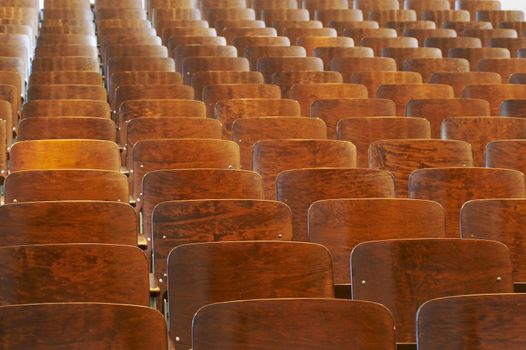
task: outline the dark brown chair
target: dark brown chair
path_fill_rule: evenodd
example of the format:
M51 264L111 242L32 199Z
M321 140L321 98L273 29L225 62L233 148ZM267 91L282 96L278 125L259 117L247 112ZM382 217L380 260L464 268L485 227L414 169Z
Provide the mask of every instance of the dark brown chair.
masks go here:
M526 99L511 99L509 100L505 100L501 103L500 110L500 114L504 116L515 117L524 117L524 116L526 112L525 107L526 109Z
M500 115L500 106L503 101L509 99L519 99L526 98L526 86L517 84L484 84L480 85L472 85L464 87L463 97L484 99L490 103L490 112L492 116L496 116Z
M501 77L503 82L508 82L512 74L519 73L526 73L526 60L519 58L510 58L508 59L483 59L479 61L478 69L479 71L494 72L498 73Z
M6 347L15 348L34 347L36 342L42 347L52 348L69 347L84 347L95 348L101 346L111 348L131 344L138 350L155 349L163 350L167 349L168 339L165 321L160 313L146 306L94 303L42 303L44 304L14 305L0 307L0 324L3 330L0 340Z
M484 84L501 84L501 78L499 74L491 72L434 72L431 77L430 82L434 83L450 85L453 88L456 98L461 98L463 95L463 91L466 86Z
M232 44L235 40L237 38L245 36L269 36L276 37L278 34L276 28L270 27L257 28L249 27L242 27L240 28L229 28L223 31L222 34L226 39L228 44Z
M407 103L411 100L417 99L438 98L454 98L454 93L451 86L442 84L401 84L397 85L383 85L379 87L376 96L380 98L392 99L396 104L396 115L405 115Z
M341 8L319 8L312 11L315 15L315 19L321 21L324 27L331 27L330 22L333 21L364 21L363 11L359 9L351 9L347 7Z
M499 168L506 168L518 170L524 173L526 172L526 165L524 161L525 140L519 139L513 139L509 139L492 141L487 144L484 153L484 163L486 167Z
M373 241L359 244L353 250L351 256L351 275L353 299L373 301L383 304L393 312L396 326L398 343L412 343L416 342L415 323L417 309L422 303L434 298L452 295L486 293L508 293L513 291L511 268L508 248L501 243L492 241L448 239L412 239ZM429 278L429 271L433 271L434 278Z
M422 169L414 171L409 178L409 197L414 198L434 200L442 204L446 211L446 233L448 237L458 238L460 233L460 208L467 200L490 198L521 198L525 197L524 175L519 171L507 169L473 168L436 168L432 169Z
M330 348L351 348L356 345L365 350L377 349L395 350L394 322L388 310L379 304L363 302L328 299L287 299L245 300L210 304L200 309L194 317L192 336L194 350L227 348L237 350L271 345L273 349L287 349L298 347L305 349L314 349L326 346ZM246 329L247 329L242 339L237 336L236 329ZM328 325L332 324L330 333L320 331ZM305 319L310 321L301 327L291 327L292 324L303 324Z
M409 36L404 34L407 30L418 29L429 30L436 29L436 25L433 21L421 20L415 21L390 21L385 24L386 27L391 28L396 30L398 36ZM420 44L420 39L419 42Z
M109 119L92 117L44 117L40 118L26 118L19 123L17 141L55 139L84 139L116 141L116 127L114 122Z
M337 37L337 31L333 28L320 28L298 27L286 27L283 34L289 38L292 43L296 43L300 37ZM309 51L306 52L309 54Z
M294 242L251 241L249 242L225 242L199 243L180 245L172 250L168 258L168 288L170 315L170 336L179 344L189 346L191 342L191 326L193 316L200 307L215 302L237 300L288 297L332 298L333 294L331 261L329 253L323 246L311 243Z
M393 178L391 174L382 170L358 168L319 168L315 169L302 169L290 170L280 173L276 180L276 198L286 203L292 211L293 225L293 240L308 240L308 211L311 204L318 200L342 198L391 198L395 195Z
M415 72L389 71L364 71L362 72L355 72L346 77L346 82L365 85L368 91L368 95L372 97L376 96L377 90L381 85L390 84L422 84L422 77L419 73Z
M89 117L110 118L111 110L107 102L103 101L85 100L66 100L54 99L52 100L40 100L28 101L23 105L22 114L22 119L26 118L41 117L67 117L82 116Z
M392 10L397 10L400 8L398 0L354 0L354 8L361 9L364 14L368 14L371 11L387 9Z
M321 47L354 47L354 42L351 38L347 37L340 36L336 37L324 36L302 36L296 39L296 44L304 47L306 51L308 56L314 56L314 49Z
M208 21L210 26L213 27L215 26L215 22L219 19L240 20L256 20L255 11L251 8L238 8L226 7L222 8L218 7L216 8L211 8L207 11L204 12ZM225 6L224 2L220 5Z
M349 262L350 252L359 243L372 240L414 238L441 238L445 236L445 223L444 210L440 204L433 201L384 198L372 198L370 199L332 199L316 201L310 207L308 213L308 219L309 241L324 245L331 253L333 264L334 280L337 297L351 298L350 289L350 269Z

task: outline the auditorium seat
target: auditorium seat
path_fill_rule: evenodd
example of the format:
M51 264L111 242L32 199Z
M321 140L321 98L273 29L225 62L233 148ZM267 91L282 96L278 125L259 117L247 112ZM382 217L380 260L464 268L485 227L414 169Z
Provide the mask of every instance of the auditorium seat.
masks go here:
M301 46L279 45L266 45L264 46L249 46L245 47L243 55L245 57L249 60L251 70L257 70L257 62L259 58L266 57L306 57L307 55L305 48Z
M524 117L526 112L525 107L526 109L526 99L507 99L502 102L500 108L500 113L502 116L517 117Z
M361 72L393 71L397 70L396 62L394 59L385 57L336 57L331 60L330 70L337 71L342 74L344 81L349 81L351 74Z
M526 98L526 87L518 84L486 84L465 86L462 97L483 99L488 101L490 105L490 111L492 116L498 116L500 113L500 106L502 102L507 99L519 99Z
M288 97L290 93L290 89L295 85L310 84L342 84L343 80L342 76L339 72L331 71L287 71L283 72L275 72L272 77L272 83L281 87L282 97Z
M104 118L88 117L43 117L41 118L26 118L20 122L17 135L17 141L55 139L86 139L97 140L116 141L116 125L112 120Z
M191 83L192 75L198 72L213 70L222 71L250 71L249 61L243 57L229 57L212 56L208 57L188 57L183 61L182 72L185 84Z
M115 91L115 95L112 108L116 111L120 110L120 106L126 101L139 100L162 99L175 100L187 99L189 100L194 98L194 91L190 86L178 84L171 84L165 85L156 84L154 85L120 85Z
M512 58L504 59L483 59L479 61L478 68L479 71L484 71L495 72L501 75L501 78L504 83L508 81L512 74L519 73L526 73L526 60L519 58Z
M470 63L470 67L471 71L477 71L479 63L482 59L497 58L510 58L511 56L509 50L504 48L486 47L475 48L457 47L449 50L449 57L454 58L463 58L467 59Z
M462 98L464 89L467 86L472 85L495 84L501 84L502 80L499 74L492 72L434 72L431 77L430 82L433 83L450 85L453 88L456 98Z
M194 89L196 99L202 99L202 93L204 88L211 85L226 84L264 84L264 79L261 73L253 71L226 71L212 70L210 71L200 71L193 74L191 80L191 84Z
M50 100L35 100L24 103L22 110L22 119L26 118L41 117L71 117L80 116L91 117L110 118L110 108L107 102L94 100L66 99L52 99Z
M288 71L323 71L324 69L322 60L317 57L262 57L257 60L256 69L264 75L265 82L270 83L272 80L272 76L275 72Z
M454 93L451 86L443 84L400 84L396 85L390 84L379 86L376 97L390 99L396 103L396 115L405 115L406 107L407 103L411 100L417 99L436 98L454 98Z
M107 91L101 85L77 85L55 84L48 85L33 85L27 89L27 97L28 101L39 100L46 100L69 99L84 100L107 101Z
M403 61L402 68L403 71L412 71L420 73L424 83L430 83L433 76L434 72L451 72L458 73L469 72L470 68L469 61L461 58L435 58L418 57L414 58L409 58Z
M103 77L99 72L81 71L44 71L42 72L32 72L29 78L28 86L37 85L52 85L56 84L77 85L103 85Z
M390 84L418 84L422 83L422 76L417 72L387 71L378 70L380 71L369 71L355 72L347 76L346 82L365 85L368 91L368 95L372 97L376 95L378 89L381 85Z

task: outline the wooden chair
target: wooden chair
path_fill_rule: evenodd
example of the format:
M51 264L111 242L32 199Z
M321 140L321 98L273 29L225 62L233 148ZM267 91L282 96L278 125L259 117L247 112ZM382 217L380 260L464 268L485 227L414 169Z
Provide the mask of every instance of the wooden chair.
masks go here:
M226 7L224 8L211 8L206 12L206 16L210 26L213 27L215 26L215 22L219 19L240 20L254 20L256 19L254 10L250 8L230 8Z
M32 140L30 141L21 141L14 143L10 150L10 171L13 172L32 170L71 169L91 169L119 171L120 167L120 159L118 147L114 142L98 140Z
M172 58L154 57L149 57L147 60L143 57L126 56L122 57L116 57L110 58L107 64L107 75L111 77L112 74L125 71L158 71L175 72L175 63Z
M144 350L153 347L163 350L167 348L168 339L165 321L160 313L145 306L95 303L42 303L44 304L12 305L0 307L1 323L3 331L0 341L8 347L33 347L36 340L42 347L55 348L63 346L83 346L92 347L102 346L113 347L125 344L131 344L138 349ZM25 335L32 334L28 339ZM87 332L93 337L87 337Z
M510 58L511 56L509 50L504 48L483 47L481 48L452 48L449 52L449 57L456 58L463 58L467 59L470 63L470 69L473 71L477 71L479 63L482 59L499 58Z
M251 98L270 98L277 99L281 98L281 91L278 86L269 84L220 84L207 86L203 90L203 101L207 108L207 113L208 117L213 117L215 113L216 103L222 100L230 99Z
M371 48L358 46L360 47L319 47L314 49L314 56L322 59L324 67L328 70L330 69L332 59L336 57L374 57L374 52Z
M201 13L199 9L195 8L172 8L154 8L151 14L151 18L152 26L157 29L160 23L164 21L171 20L184 20L188 21L193 20L201 20Z
M354 145L350 142L329 140L286 140L265 140L257 142L253 148L253 170L262 175L265 194L265 198L273 199L276 192L276 178L280 172L291 169L330 167L352 167L356 166L356 150Z
M97 47L92 46L88 45L70 44L59 44L57 45L43 45L36 47L34 53L35 57L43 58L44 57L68 56L87 57L98 58L98 51Z
M453 140L399 139L401 140L392 139L390 140L378 140L371 143L369 147L369 168L387 170L393 174L395 181L396 197L407 197L407 191L408 179L411 172L420 168L453 167L469 167L473 166L473 157L470 144L466 142Z
M355 27L357 26L351 27L347 25L343 31L343 35L352 38L355 43L361 43L363 39L368 38L393 38L397 37L397 31L391 28L382 28L366 26L364 27ZM376 21L372 23L377 23ZM361 44L363 46L367 46L362 44Z
M469 168L435 168L433 169L421 169L413 172L409 178L409 197L434 200L442 204L446 211L446 232L448 237L459 238L460 227L459 216L461 206L468 200L490 198L524 198L524 175L518 171L507 169Z
M511 58L515 58L519 57L519 50L525 48L526 48L526 38L519 37L521 38L493 38L489 40L489 47L499 47L508 49L510 52Z
M508 139L506 140L498 140L490 142L487 145L484 152L484 158L485 166L496 168L494 167L514 169L524 172L526 171L523 156L524 142L520 139Z
M339 72L342 74L344 81L349 81L349 77L354 73L360 72L391 71L396 71L397 69L395 59L384 57L336 57L331 60L330 70Z
M499 28L503 22L517 22L524 21L524 15L523 11L511 10L479 10L476 14L476 20L481 21L486 21L491 22L494 28Z
M396 104L396 115L405 115L406 107L407 103L411 100L417 99L436 98L454 98L453 88L448 85L438 84L401 84L397 85L383 85L378 88L376 97L384 98L393 100Z
M364 21L363 11L359 9L350 9L346 7L344 8L319 8L312 11L315 15L315 19L321 21L324 27L331 27L330 22L333 21Z
M370 11L367 19L376 21L380 24L381 28L385 26L387 22L396 21L417 21L417 15L416 11L409 9L400 9L394 10L386 9L382 9Z
M37 46L54 45L58 44L65 45L82 45L97 46L97 40L96 36L89 34L43 34L38 37L37 42Z
M265 28L265 22L261 20L232 20L226 19L222 20L220 19L216 21L216 29L218 34L226 37L226 32L232 29L243 28Z
M492 116L498 116L500 113L500 104L507 99L521 99L526 95L526 91L524 86L517 84L485 84L481 85L471 85L464 88L463 97L484 99L490 103L490 111Z
M114 111L119 110L121 105L125 102L134 100L167 99L171 100L178 99L194 99L194 90L190 87L186 85L171 84L167 85L159 85L122 85L117 88L115 92L115 96L113 105Z
M232 139L231 131L233 122L237 119L270 116L290 116L292 117L301 115L300 105L296 100L275 98L239 98L235 99L230 99L220 100L216 103L213 117L221 122L223 126L223 139Z
M453 88L456 98L460 98L463 97L463 91L466 86L475 85L491 84L493 85L501 83L501 78L499 74L492 72L436 72L432 74L430 81L432 83L444 84L449 85Z
M293 226L293 240L308 240L307 216L309 208L315 201L324 199L347 198L387 198L394 197L394 185L392 175L385 171L373 169L357 168L318 168L314 169L298 169L285 171L279 174L276 180L276 198L289 206L292 212Z
M350 38L341 36L337 37L323 36L302 36L296 39L296 44L305 47L306 52L310 56L314 56L314 49L320 47L354 47L354 41Z
M429 30L436 29L436 24L432 21L420 20L415 21L391 21L386 23L385 26L396 30L398 36L407 36L402 34L408 30L415 29L425 29Z
M27 89L27 97L28 101L41 100L58 100L62 99L67 100L71 99L82 100L92 100L107 102L107 93L104 87L99 85L73 85L51 84L49 85L33 85Z
M386 9L393 10L397 10L400 8L398 0L354 0L354 8L361 9L365 16L371 11L374 11Z
M412 239L373 241L361 243L354 248L351 255L351 274L353 299L380 302L393 312L397 329L397 343L412 343L416 342L415 329L416 310L424 302L434 298L452 295L486 293L512 293L511 264L507 247L497 241L445 239ZM435 278L429 279L428 271L434 271Z
M176 71L181 72L183 71L183 61L188 57L202 57L206 56L229 57L237 57L237 50L234 46L228 45L182 45L175 48L173 56L175 60L176 66Z
M429 10L433 11L444 10L450 10L450 0L430 0L426 1L412 0L405 0L405 6L406 8L415 10L419 16L423 11L427 11Z
M57 116L61 117L72 116L80 116L106 118L110 118L111 111L107 102L90 100L67 100L53 99L51 100L35 100L26 102L23 106L22 113L22 119L26 118L41 117L53 117Z
M280 8L271 8L262 10L261 15L261 19L264 20L267 26L273 26L275 22L284 20L291 21L308 21L310 17L308 10L304 9Z
M69 57L49 57L35 58L32 63L32 72L61 71L81 71L94 72L98 73L100 69L98 60L90 57Z
M325 124L321 119L315 118L293 117L259 117L255 118L248 118L235 120L232 125L232 140L238 143L240 149L241 169L252 169L252 148L258 141L265 140L292 139L326 139L327 132Z
M215 303L201 308L194 317L192 336L194 350L223 348L238 349L254 348L262 344L269 344L276 349L289 349L296 346L307 349L325 346L332 348L347 348L357 345L364 349L395 349L394 323L388 311L380 304L329 299L268 299L264 300L250 300ZM243 329L247 328L247 336L241 339L235 335L235 329ZM304 319L310 320L305 327L291 328L290 324L301 324ZM334 325L331 333L320 332L328 323ZM368 326L360 322L352 322L352 320L367 320ZM227 318L232 327L225 327Z
M489 46L490 41L494 38L517 38L518 36L517 32L513 29L503 28L495 28L493 29L465 29L462 35L469 37L478 37L482 42L483 47Z
M149 306L149 292L148 265L144 254L139 248L129 246L105 244L46 244L40 245L6 246L0 248L0 258L1 263L0 274L5 282L0 288L0 305L45 303L52 302L93 302L122 303L145 306ZM12 291L13 285L17 285L17 292Z
M164 46L148 44L129 44L127 45L113 45L106 48L105 53L107 59L115 57L129 57L134 56L147 57L168 58L168 49Z
M453 37L457 37L457 33L451 29L438 28L432 29L410 28L412 29L405 29L402 34L403 36L412 37L416 38L418 41L420 46L424 47L425 41L429 38L434 38L447 37L451 38ZM442 51L442 56L447 56L448 53Z
M298 9L298 3L293 0L253 0L252 5L256 13L256 17L259 19L263 10L283 8L284 9Z
M482 48L482 43L479 38L471 37L459 37L430 37L424 40L424 47L434 47L440 49L444 57L448 57L451 50L455 48Z
M141 185L145 174L151 171L165 169L209 168L228 169L238 169L240 158L238 145L232 141L212 139L159 139L155 140L150 139L137 142L133 147L131 159L130 170L133 174L130 177L133 198L140 199Z
M291 71L323 71L324 69L322 60L317 57L262 57L257 60L256 69L264 75L265 82L270 83L272 79L272 75L276 72Z
M166 299L167 260L168 255L173 248L182 244L218 241L263 240L291 241L292 235L291 210L282 202L254 199L203 199L201 200L182 200L162 202L155 207L152 214L153 232L153 249L154 253L153 266L154 274L159 286L161 298ZM162 306L159 302L158 309ZM198 212L198 217L194 216Z
M259 58L266 57L306 57L306 51L304 47L300 46L288 46L290 45L282 46L273 45L271 46L250 46L245 48L244 56L249 60L251 70L257 70L257 62Z
M344 118L351 117L384 116L395 116L395 105L391 100L371 98L364 99L354 98L345 98L341 99L316 99L311 105L310 112L310 116L322 119L325 123L327 127L327 137L335 140L337 132L337 125L338 121ZM360 153L358 153L358 164L364 164L360 162Z
M434 73L437 72L453 72L458 73L469 72L470 68L469 61L461 58L407 58L402 65L402 70L418 72L422 77L424 83L430 83Z
M426 350L440 349L444 344L443 337L447 337L447 346L453 348L470 347L474 344L488 349L503 346L509 349L519 349L522 337L520 326L524 323L522 311L524 307L524 295L518 294L481 294L483 295L453 296L433 299L423 304L418 310L417 317L418 337L417 341L419 349ZM501 320L497 319L498 315L509 315ZM477 319L476 327L469 320Z
M331 199L315 201L310 207L308 213L308 219L309 241L321 244L330 250L333 261L334 280L337 297L351 299L350 288L350 275L349 256L354 247L362 242L373 240L413 238L441 238L445 236L445 223L444 210L441 205L433 201L406 199L380 198L373 198L369 199Z
M30 76L28 84L29 86L36 85L55 85L59 84L72 85L103 85L103 78L101 74L97 72L83 71L45 71L43 72L33 72Z
M221 57L189 57L184 60L182 71L185 83L190 85L193 74L200 72L212 70L225 71L250 71L249 61L243 57Z
M490 116L489 105L487 101L478 99L458 98L448 98L446 99L418 99L412 100L407 104L406 115L413 117L421 117L426 119L430 122L431 128L431 138L437 139L440 138L440 127L443 120L447 118L470 116Z
M26 118L20 122L18 130L17 141L55 139L84 139L116 141L116 127L114 122L109 119L92 117L43 117L41 118Z
M507 82L512 74L519 73L526 73L526 61L521 58L511 58L507 59L483 59L479 61L478 70L483 71L495 72L500 74L503 82Z
M421 75L417 72L387 71L366 71L362 72L355 72L348 76L346 81L350 83L365 85L367 88L369 96L375 96L379 87L386 84L419 84L423 83Z
M108 8L98 9L96 12L96 20L97 22L102 20L116 18L132 18L140 20L146 20L146 11L141 8L120 8L114 7L116 8Z
M416 38L406 37L393 37L395 38L387 37L366 37L359 42L361 46L371 47L373 49L375 56L382 56L382 49L387 47L398 48L418 48L418 42Z
M248 27L244 27L240 28L229 28L223 31L222 34L226 39L228 44L232 44L236 38L246 36L268 36L275 37L279 34L276 29L271 27L256 28Z
M504 116L515 117L523 117L526 106L526 102L522 99L511 99L509 100L504 100L501 104L500 110L500 114Z
M288 37L284 36L247 36L234 39L233 45L237 48L239 57L245 56L246 49L249 47L270 46L290 46L290 41Z
M435 22L437 27L441 27L444 23L449 22L463 22L461 21L467 22L471 20L469 11L463 10L456 10L450 9L452 10L427 10L421 12L420 17L423 20L427 20ZM451 6L452 8L455 6Z
M217 32L214 28L204 27L175 27L167 26L162 30L161 35L161 39L164 44L168 44L168 47L171 53L173 48L169 45L171 37L190 36L203 36L201 37L210 36L217 36Z
M339 72L331 71L289 71L285 72L275 72L272 77L272 83L281 87L282 96L287 97L289 96L290 89L295 85L304 84L343 84L343 78Z
M356 146L357 152L357 166L367 168L368 166L368 151L371 145L374 141L386 139L405 139L410 138L425 139L430 137L430 129L429 124L424 118L394 117L360 117L350 118L346 117L340 120L337 125L337 139L342 140L350 141ZM400 192L399 188L396 192Z
M524 22L525 21L505 21L500 24L500 27L505 28L515 29L519 35L520 36L522 37L523 35L522 34L526 28Z
M137 246L137 237L138 219L132 207L124 203L96 201L51 201L47 202L33 202L8 204L0 208L0 216L3 220L0 229L5 235L2 245L9 246L32 244L88 243L99 243ZM48 224L51 219L53 224Z
M517 72L519 73L514 73L509 76L508 82L514 84L523 84L524 81L526 81L526 73L525 73Z
M466 0L458 0L458 8L468 10L470 14L472 20L477 20L477 11L490 10L501 10L501 5L499 1L487 0L478 1Z
M183 36L179 37L171 37L168 44L169 52L173 52L178 46L197 45L227 45L226 39L221 36Z
M367 88L363 85L357 84L328 84L317 84L311 83L313 84L299 84L293 85L289 91L289 97L298 101L301 107L301 111L302 115L306 116L310 115L310 110L312 103L316 100L323 99L346 98L367 98L368 96Z

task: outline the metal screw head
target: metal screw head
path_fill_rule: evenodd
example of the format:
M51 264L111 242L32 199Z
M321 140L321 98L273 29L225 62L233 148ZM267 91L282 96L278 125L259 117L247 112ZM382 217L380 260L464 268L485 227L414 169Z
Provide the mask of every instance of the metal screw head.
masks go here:
M13 199L13 201L12 199L13 203L17 203L17 199Z
M282 234L278 234L278 238L282 238L284 236Z
M175 339L178 343L180 341L180 337L176 336L178 337L175 337Z
M162 238L165 239L168 237L165 235L163 235Z
M502 281L502 277L499 276L496 278L497 282L501 282Z
M361 282L362 285L365 285L366 283L365 279L364 281L363 279Z

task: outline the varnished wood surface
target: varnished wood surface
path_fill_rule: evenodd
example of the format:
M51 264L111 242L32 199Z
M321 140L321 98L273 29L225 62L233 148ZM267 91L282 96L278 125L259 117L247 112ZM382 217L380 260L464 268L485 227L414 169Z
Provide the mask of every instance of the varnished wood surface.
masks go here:
M332 59L338 57L373 57L374 53L372 49L367 47L357 46L355 47L319 47L314 49L313 55L322 59L325 69L330 69Z
M276 180L276 199L285 202L291 209L293 217L293 239L306 241L308 239L307 224L308 218L307 213L311 204L318 200L336 198L360 198L395 197L393 176L385 171L373 169L331 168L318 168L316 169L303 169L291 170L280 173Z
M483 59L479 61L478 70L483 71L495 72L500 74L501 78L503 82L507 82L513 73L526 73L526 60L519 58L510 58L508 59Z
M34 85L28 88L27 97L29 101L38 100L75 99L84 100L107 101L107 93L103 86L97 85L66 85L54 84L52 85Z
M417 317L418 347L422 350L431 350L448 348L453 350L474 347L483 348L489 350L505 349L516 350L521 349L526 341L523 330L526 302L524 294L504 294L493 294L454 296L434 299L422 305L418 310Z
M237 119L232 125L232 140L239 144L240 150L241 168L246 169L252 169L252 150L255 143L262 140L289 139L326 139L327 134L325 124L321 119L315 118L293 117L256 117L258 118Z
M191 324L193 316L200 307L215 302L257 298L304 297L333 298L333 294L331 262L329 252L321 245L299 242L250 241L246 242L227 242L197 243L178 246L172 250L168 258L168 288L171 318L170 323L170 338L179 340L176 344L187 346L191 341Z
M122 85L117 88L115 92L115 97L112 106L114 110L118 110L124 101L138 100L163 99L194 99L194 92L192 88L186 85L173 84L165 85L159 85Z
M56 56L58 57L35 58L32 62L31 68L32 72L53 71L78 71L99 72L100 68L98 59L89 57L70 57L66 56L64 57Z
M412 100L407 104L406 115L408 116L425 118L430 122L431 128L431 137L436 139L440 138L440 127L443 120L447 118L470 116L490 116L489 102L479 99L457 98L452 98L442 99L432 98L430 99L416 99Z
M70 169L94 169L119 171L120 167L120 159L118 147L114 142L102 140L85 140L87 139L69 140L62 139L58 140L40 140L18 141L10 148L10 172L15 172L27 170Z
M365 37L360 41L360 45L372 48L376 56L382 56L383 48L389 47L398 48L418 48L418 42L416 38L406 37L395 37L391 38L387 37Z
M435 168L417 170L410 175L408 189L410 198L428 199L436 201L443 205L446 212L446 232L448 237L458 238L460 233L460 209L465 202L474 199L497 198L521 198L526 197L524 179L524 175L518 171L507 169L477 168Z
M326 84L322 83L317 84L299 84L293 85L289 91L289 98L296 99L300 103L302 115L306 116L310 115L311 104L316 100L323 99L348 98L367 98L368 96L367 88L363 85L359 84L329 83Z
M17 141L52 139L91 139L98 140L115 141L116 137L116 127L114 122L109 119L92 117L45 117L41 118L26 118L19 123Z
M363 72L356 72L351 74L346 80L346 82L365 85L368 90L368 95L372 97L376 96L376 92L381 85L388 84L418 84L423 82L421 74L417 72L389 71L367 71Z
M94 170L83 170L53 170L31 171L23 171L12 173L6 178L5 185L5 203L13 203L35 201L78 200L88 200L117 201L126 203L129 200L128 195L128 186L126 176L116 171Z
M418 57L416 58L410 58L405 60L402 65L402 69L405 71L414 71L420 73L425 84L426 83L430 83L434 72L469 72L469 63L467 60L460 58L425 58Z
M215 303L201 308L194 318L192 338L194 350L207 349L268 349L289 349L293 348L310 349L334 349L395 350L394 323L389 311L379 304L331 299L264 299ZM323 331L329 323L332 327L330 332ZM290 327L301 323L302 327Z
M356 72L371 71L397 71L396 62L394 59L387 57L334 57L331 61L330 69L341 73L345 81L348 81L351 74Z
M234 39L233 44L238 50L238 56L242 56L246 57L246 49L250 47L258 47L265 46L263 47L274 46L290 46L291 44L289 38L285 36L247 36L243 37L239 37Z
M99 72L81 71L43 71L39 72L32 72L30 76L28 85L51 85L55 84L78 85L102 85L103 81L103 77Z
M242 83L253 84L264 84L264 79L261 73L253 71L226 71L212 70L210 71L200 71L193 74L191 80L191 84L194 89L196 99L202 99L202 93L204 88L209 85L226 84L238 84Z
M377 97L389 99L393 100L396 104L397 115L405 115L406 107L407 103L411 100L417 99L436 98L454 98L454 93L451 86L443 84L400 84L396 85L383 85L378 88Z
M352 167L356 166L356 148L351 142L330 140L295 140L285 139L283 140L263 140L256 143L253 147L253 170L260 174L263 179L265 194L265 198L271 199L275 198L276 192L276 177L283 171L293 169L308 168L331 167Z
M470 71L476 71L478 67L480 60L484 59L495 58L511 58L509 50L502 48L492 48L488 47L474 48L467 48L464 47L460 48L454 48L450 49L449 53L449 57L458 58L463 58L467 59L470 63Z
M214 57L189 57L183 60L182 72L185 83L189 84L194 73L202 71L218 70L225 71L250 71L249 61L243 57L220 57L218 56Z
M267 46L249 46L245 48L243 54L249 61L251 70L256 70L257 66L257 62L259 58L266 57L307 57L307 52L303 46L295 45L280 46L274 45L269 45Z
M407 28L403 31L403 35L416 38L418 41L420 46L425 47L425 41L429 38L452 37L457 37L457 32L451 29L440 28L440 23L433 19L433 20L423 17L427 16L429 17L439 13L440 11L427 10L422 12L421 18L427 22L435 22L435 28ZM444 52L441 48L442 56L447 58L448 51Z
M272 81L272 76L275 72L290 71L323 71L324 69L322 60L317 57L262 57L257 60L256 69L263 74L266 82L268 83Z
M513 29L495 27L491 29L465 29L462 33L463 36L473 37L477 37L481 40L483 47L488 47L492 38L517 38L518 36L517 32Z
M395 187L397 197L407 197L408 191L408 177L415 170L423 168L450 167L468 167L473 166L473 159L471 145L466 142L454 140L442 140L408 139L396 140L378 140L371 143L369 147L369 167L375 169L381 169L386 170L392 173L395 179Z
M40 45L35 48L35 57L54 57L59 55L64 56L90 57L97 58L98 56L98 52L97 47L92 46L88 45L74 44L58 44L56 45Z
M325 36L302 36L296 39L296 44L305 47L308 56L314 56L314 49L320 47L354 47L354 42L351 38L342 36L337 37Z
M505 100L501 103L500 110L500 114L504 116L517 117L523 117L526 113L526 99L508 99L510 100Z
M479 240L439 239L406 239L365 242L356 246L351 255L351 275L353 299L373 301L383 304L393 313L397 330L397 341L401 343L412 343L416 342L415 329L416 310L422 303L434 298L462 294L493 293L512 292L513 288L509 252L506 246L499 242ZM428 276L431 270L433 277Z
M40 100L28 101L23 105L22 114L22 118L38 117L71 116L82 116L91 117L110 118L111 111L108 103L104 101L69 99L64 100L58 99L54 99L52 100Z
M456 48L482 48L482 43L479 38L467 37L460 36L458 37L437 37L427 38L424 42L425 47L435 47L440 49L444 57L452 57L449 54L450 50Z
M442 55L441 50L437 48L421 47L394 47L386 46L381 49L381 56L386 57L390 57L394 59L397 63L397 69L401 70L403 68L405 60L418 59L416 58L441 59Z
M339 72L331 71L292 71L288 72L275 72L272 77L272 83L280 86L282 92L282 96L289 96L289 92L292 87L297 84L324 83L343 83L343 78Z
M370 47L365 45L360 42L366 38L393 38L397 37L397 31L391 28L381 28L377 27L379 24L375 20L374 23L377 23L376 26L371 26L366 24L351 26L346 25L343 31L343 35L348 36L353 39L355 43L365 47ZM371 48L375 54L377 54L373 48Z
M455 97L459 98L463 97L463 91L465 87L471 85L494 84L501 84L501 79L499 74L491 72L434 72L431 77L431 83L445 84L449 85L454 89Z
M18 305L0 307L0 323L3 330L0 341L4 346L14 349L29 348L42 350L51 348L58 349L82 349L87 347L92 349L113 348L133 348L138 350L155 349L167 349L167 331L164 319L160 313L148 307L131 305L95 303L46 303L42 304Z
M384 27L388 22L395 21L417 21L417 14L415 10L409 9L404 9L400 6L401 8L397 10L386 9L382 8L376 10L370 11L369 15L369 19L377 21L380 25L380 26Z
M2 237L2 246L37 244L82 243L96 243L119 244L137 246L138 219L132 207L125 203L97 201L51 201L47 202L33 202L10 204L0 207L0 233Z
M234 40L239 37L248 36L272 36L274 37L278 35L276 28L272 27L230 27L232 28L227 28L223 30L221 34L224 36L228 44L233 44Z
M526 40L522 38L493 38L489 40L489 46L494 47L500 47L507 48L510 52L512 58L522 57L519 50L526 47ZM518 22L511 22L512 24ZM517 30L518 33L522 31Z
M483 117L456 117L443 120L441 130L443 138L448 139L462 140L471 144L473 152L473 159L475 166L484 166L484 153L488 144L493 141L509 139L517 139L526 138L526 119L522 118Z
M486 167L501 168L506 168L518 170L526 174L526 160L525 156L526 146L526 140L516 139L511 139L509 140L499 140L488 143L484 152L484 164Z
M270 8L262 10L261 17L265 22L267 26L272 26L275 22L280 21L309 21L309 11L305 9L279 8Z
M376 198L378 199L332 199L316 201L310 207L308 212L309 234L309 241L321 244L328 248L332 255L335 284L350 284L350 275L349 260L352 249L358 244L365 241L385 239L424 238L445 238L445 213L441 205L435 202L425 200Z
M49 245L31 245L4 247L0 247L0 274L4 282L0 286L0 305L5 305L54 302L95 302L122 303L149 306L149 290L148 267L145 255L139 248L129 246L105 244L51 244Z

